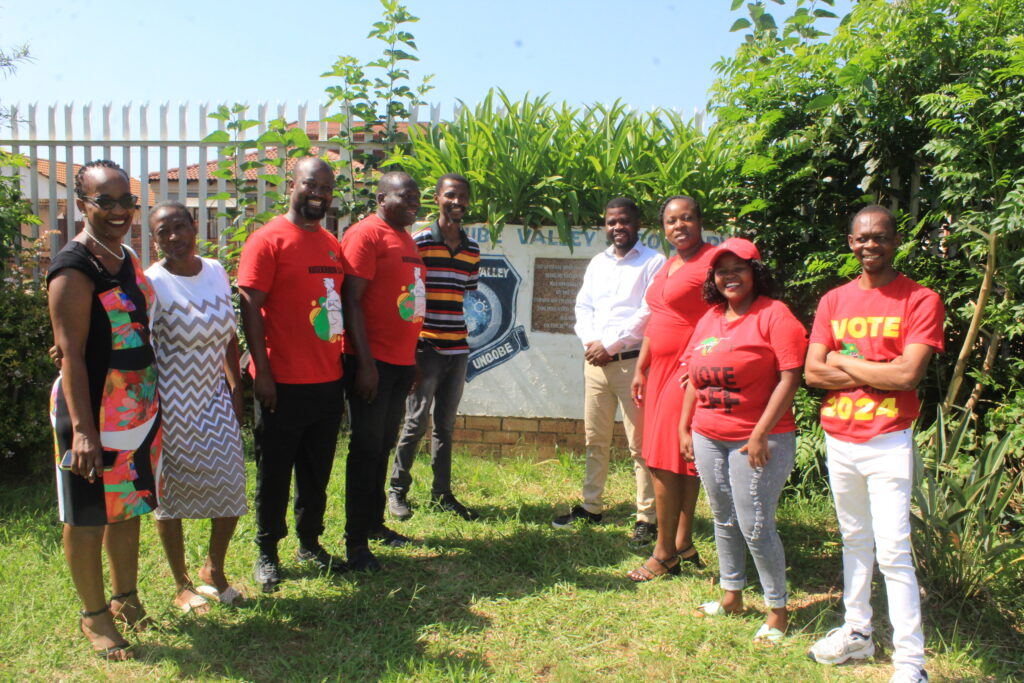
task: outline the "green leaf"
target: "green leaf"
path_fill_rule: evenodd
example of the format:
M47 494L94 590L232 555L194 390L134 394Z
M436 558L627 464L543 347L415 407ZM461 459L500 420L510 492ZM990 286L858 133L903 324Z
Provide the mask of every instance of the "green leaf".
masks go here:
M826 93L816 96L804 106L804 112L812 112L827 108L833 105L836 99L834 95Z
M740 18L735 21L729 30L732 32L748 28L752 26L751 22L745 18Z
M203 142L226 143L231 141L230 135L224 130L215 130L208 135L202 140Z
M732 0L730 11L735 11L741 7L745 0Z
M769 207L770 205L768 201L762 198L758 198L744 205L737 216L742 217L750 213L763 210Z

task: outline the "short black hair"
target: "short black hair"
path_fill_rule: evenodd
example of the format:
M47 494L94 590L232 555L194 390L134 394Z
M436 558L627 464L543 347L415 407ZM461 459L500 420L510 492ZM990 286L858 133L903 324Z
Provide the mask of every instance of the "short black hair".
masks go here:
M439 193L444 181L449 180L462 183L471 195L472 191L470 181L464 176L457 173L448 173L439 177L436 182L434 191L435 195Z
M160 211L165 210L169 211L171 210L183 212L188 218L193 227L195 227L195 220L190 210L185 205L178 201L170 200L166 200L158 203L150 209L150 220Z
M107 159L100 159L88 162L80 167L75 175L74 182L74 191L76 196L81 199L85 199L86 196L82 187L82 182L89 169L102 167L113 169L119 172L130 186L130 179L128 175L119 165L112 161Z
M390 171L381 175L377 184L377 194L388 194L400 190L405 184L410 182L418 187L413 178L407 173L400 171Z
M746 261L753 271L753 289L755 297L764 296L771 298L777 298L777 286L769 269L760 260L752 259ZM712 306L726 302L725 297L720 293L715 285L714 276L714 267L709 267L707 275L703 285L703 297L705 302Z
M641 212L634 199L626 196L622 196L611 199L608 203L605 208L606 213L609 209L618 208L626 209L630 216L638 223L641 221Z
M898 227L896 217L890 210L883 206L876 204L871 204L858 211L851 219L848 226L848 234L852 234L853 227L858 218L864 215L874 214L883 216L884 221L894 237L898 234Z
M663 224L665 210L670 203L676 200L685 200L693 205L697 215L698 219L702 219L702 211L700 205L693 197L685 195L673 195L664 200L659 210L658 217L659 224Z

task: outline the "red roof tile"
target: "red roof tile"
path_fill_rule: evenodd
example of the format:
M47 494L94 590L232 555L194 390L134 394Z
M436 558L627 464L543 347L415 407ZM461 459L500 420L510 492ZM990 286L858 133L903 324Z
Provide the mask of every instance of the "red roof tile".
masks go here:
M68 186L73 186L75 176L82 167L80 164L73 164L69 174L67 163L58 161L53 163L55 174L58 183ZM36 169L39 174L47 178L51 177L51 162L46 159L37 159L36 165ZM131 194L142 197L142 184L140 180L129 176ZM148 205L150 206L155 205L156 201L152 191L150 191Z
M257 168L249 168L244 172L247 180L253 181L257 180L260 173L267 174L274 174L279 172L278 168L268 164L261 170ZM200 177L200 164L193 164L185 167L187 181L198 181ZM219 169L217 160L206 163L206 178L209 183L215 183L218 179L212 174ZM176 182L180 177L180 167L172 167L167 170L167 180ZM340 154L335 150L327 149L326 154L328 161L336 162L340 160ZM285 160L285 173L292 171L299 158L292 157ZM277 147L268 147L264 150L266 158L277 159ZM259 157L257 152L248 152L246 156L246 162L258 161ZM364 165L360 162L353 160L352 165L353 171L360 171ZM149 173L149 179L151 183L160 179L160 172ZM311 146L310 151L313 155L319 154L319 148Z

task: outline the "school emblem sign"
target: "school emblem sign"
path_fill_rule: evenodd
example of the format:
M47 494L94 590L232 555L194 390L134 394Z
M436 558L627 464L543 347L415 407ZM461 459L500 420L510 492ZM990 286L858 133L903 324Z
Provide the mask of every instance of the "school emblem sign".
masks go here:
M482 255L479 264L478 290L466 292L464 300L464 310L468 333L469 354L466 382L471 381L478 375L509 360L521 351L530 348L523 325L515 325L517 297L522 278L504 255Z

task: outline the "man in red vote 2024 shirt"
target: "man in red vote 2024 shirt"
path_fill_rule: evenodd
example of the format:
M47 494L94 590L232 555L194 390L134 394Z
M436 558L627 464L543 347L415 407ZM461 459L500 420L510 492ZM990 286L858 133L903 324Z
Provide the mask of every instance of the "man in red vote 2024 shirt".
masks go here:
M943 349L944 307L937 294L897 272L891 264L898 241L894 216L882 206L868 206L855 215L847 240L863 269L859 278L827 293L820 302L812 330L805 371L808 385L829 390L821 408L821 422L826 434L829 472L843 544L845 624L814 644L809 653L815 661L835 665L851 659L864 659L873 655L870 596L874 545L886 586L889 617L893 627L893 681L926 681L919 591L911 554L909 515L914 454L911 425L920 412L916 388L925 373L932 353Z
M322 571L343 572L345 562L329 554L320 544L326 503L326 490L332 467L343 404L341 349L343 326L340 292L345 269L337 238L319 226L333 199L334 179L329 165L315 157L300 158L294 169L289 210L253 233L243 247L238 274L243 324L251 356L250 371L254 379L257 486L255 496L258 555L254 578L266 593L274 590L282 578L276 545L287 535L286 514L293 468L295 472L295 523L299 544L298 558Z
M415 222L421 203L418 185L406 173L394 172L381 175L376 193L377 212L347 229L341 242L347 270L343 290L346 329L343 343L346 393L352 429L346 468L346 542L349 565L353 570L378 571L381 566L367 545L369 540L378 540L393 548L407 544L411 540L384 526L385 488L389 453L395 444L404 413L405 402L415 378L416 348L424 317L426 304L426 270L415 243L405 230Z

